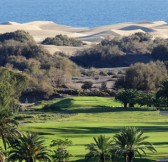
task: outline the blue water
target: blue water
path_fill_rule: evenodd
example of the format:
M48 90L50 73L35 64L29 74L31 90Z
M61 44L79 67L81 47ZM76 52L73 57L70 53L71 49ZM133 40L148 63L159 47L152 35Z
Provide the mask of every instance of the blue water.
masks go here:
M168 0L0 0L0 22L14 21L22 23L37 20L48 20L53 21L57 23L62 24L74 26L80 26L91 27L122 22L130 22L144 20L154 21L159 20L163 20L168 22Z

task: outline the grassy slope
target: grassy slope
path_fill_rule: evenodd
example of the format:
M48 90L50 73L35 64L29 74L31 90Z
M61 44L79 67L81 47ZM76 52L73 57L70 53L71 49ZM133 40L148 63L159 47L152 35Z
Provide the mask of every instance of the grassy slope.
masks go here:
M113 106L121 106L121 104L116 102L112 99L108 98L92 97L74 97L76 98L71 98L55 100L49 102L45 102L41 105L50 104L54 104L56 110L60 109L64 112L72 115L70 115L65 117L60 115L50 119L46 118L35 122L31 121L33 123L22 123L20 126L22 130L27 131L31 131L38 132L43 135L46 140L46 144L49 145L51 140L58 138L70 138L73 142L73 146L69 148L73 156L72 160L76 161L83 158L86 152L84 145L88 143L92 142L92 137L100 134L104 134L111 137L116 133L124 126L136 126L143 129L146 135L150 136L149 141L155 144L156 148L158 152L154 154L150 154L145 158L152 159L159 159L164 157L168 157L167 147L168 143L168 116L160 116L159 112L153 111L120 111L119 107L117 112ZM35 108L41 108L41 106ZM146 159L141 161L147 161ZM75 115L72 114L75 113Z

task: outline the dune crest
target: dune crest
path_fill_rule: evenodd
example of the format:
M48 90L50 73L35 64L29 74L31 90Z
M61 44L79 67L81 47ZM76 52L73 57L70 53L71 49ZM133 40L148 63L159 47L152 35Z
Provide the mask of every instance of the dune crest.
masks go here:
M53 23L55 22L49 21L36 21L24 23L11 22L9 21L10 22L1 23L0 26L0 34L8 32L12 32L18 30L24 30L30 33L34 38L37 43L39 43L43 40L48 37L53 37L56 35L60 34L65 35L79 39L86 42L88 45L98 43L103 39L109 37L113 38L114 37L128 36L130 35L138 32L149 33L155 37L158 37L167 39L168 37L168 25L166 22L162 21L157 21L153 22L145 21L134 22L122 23L107 25L98 27L90 28L74 27ZM71 54L73 50L74 52L75 50L75 46L74 48L66 47L63 48L54 46L45 46L52 54L56 51L64 51L64 48L66 52L69 50ZM80 48L76 48L77 51Z

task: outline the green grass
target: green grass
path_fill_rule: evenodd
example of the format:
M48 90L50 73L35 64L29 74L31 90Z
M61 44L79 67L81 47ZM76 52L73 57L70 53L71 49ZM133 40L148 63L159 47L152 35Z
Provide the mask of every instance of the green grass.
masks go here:
M45 105L50 105L54 111L60 110L56 113L47 112L41 113L36 112L36 114L31 113L27 114L34 117L31 119L26 119L20 122L20 129L24 131L30 131L37 132L43 136L46 141L46 145L49 145L51 140L59 138L68 138L73 141L73 146L69 148L71 153L73 156L71 161L78 161L83 162L79 159L83 159L86 152L85 145L93 141L92 137L102 134L112 137L116 133L124 126L135 126L140 128L144 130L145 134L149 136L149 141L153 143L156 147L158 153L150 153L146 156L143 157L147 160L141 160L137 159L136 162L144 161L148 162L166 157L168 157L168 116L162 116L156 111L143 111L146 109L143 108L136 111L129 111L130 109L124 112L122 108L114 108L117 107L121 107L121 104L110 98L92 97L75 97L71 98L68 98L42 102L42 105L36 106L36 108L41 109ZM20 115L26 115L25 113Z

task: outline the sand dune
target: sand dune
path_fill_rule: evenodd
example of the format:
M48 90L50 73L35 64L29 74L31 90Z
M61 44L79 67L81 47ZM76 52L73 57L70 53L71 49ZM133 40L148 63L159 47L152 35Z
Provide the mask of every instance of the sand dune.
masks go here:
M149 33L155 37L158 37L167 39L168 37L168 25L166 22L162 21L149 22L149 21L132 22L115 24L103 26L92 28L73 27L64 25L57 24L51 21L34 21L32 22L25 23L21 24L16 22L7 22L0 24L0 34L3 33L10 32L18 30L24 30L30 33L34 38L37 43L39 43L47 37L53 37L56 35L61 34L80 39L83 41L87 42L88 45L98 43L103 39L109 37L114 38L112 37L117 37L126 36L139 32ZM71 47L67 47L47 46L43 46L47 49L52 53L56 51L64 51L69 54L71 54L80 49L81 48ZM81 49L84 48L83 46Z
M129 31L136 30L140 29L141 30L145 32L154 32L155 30L151 28L144 27L135 25L130 25L132 26L129 26L119 29L120 30L128 31L129 29Z

